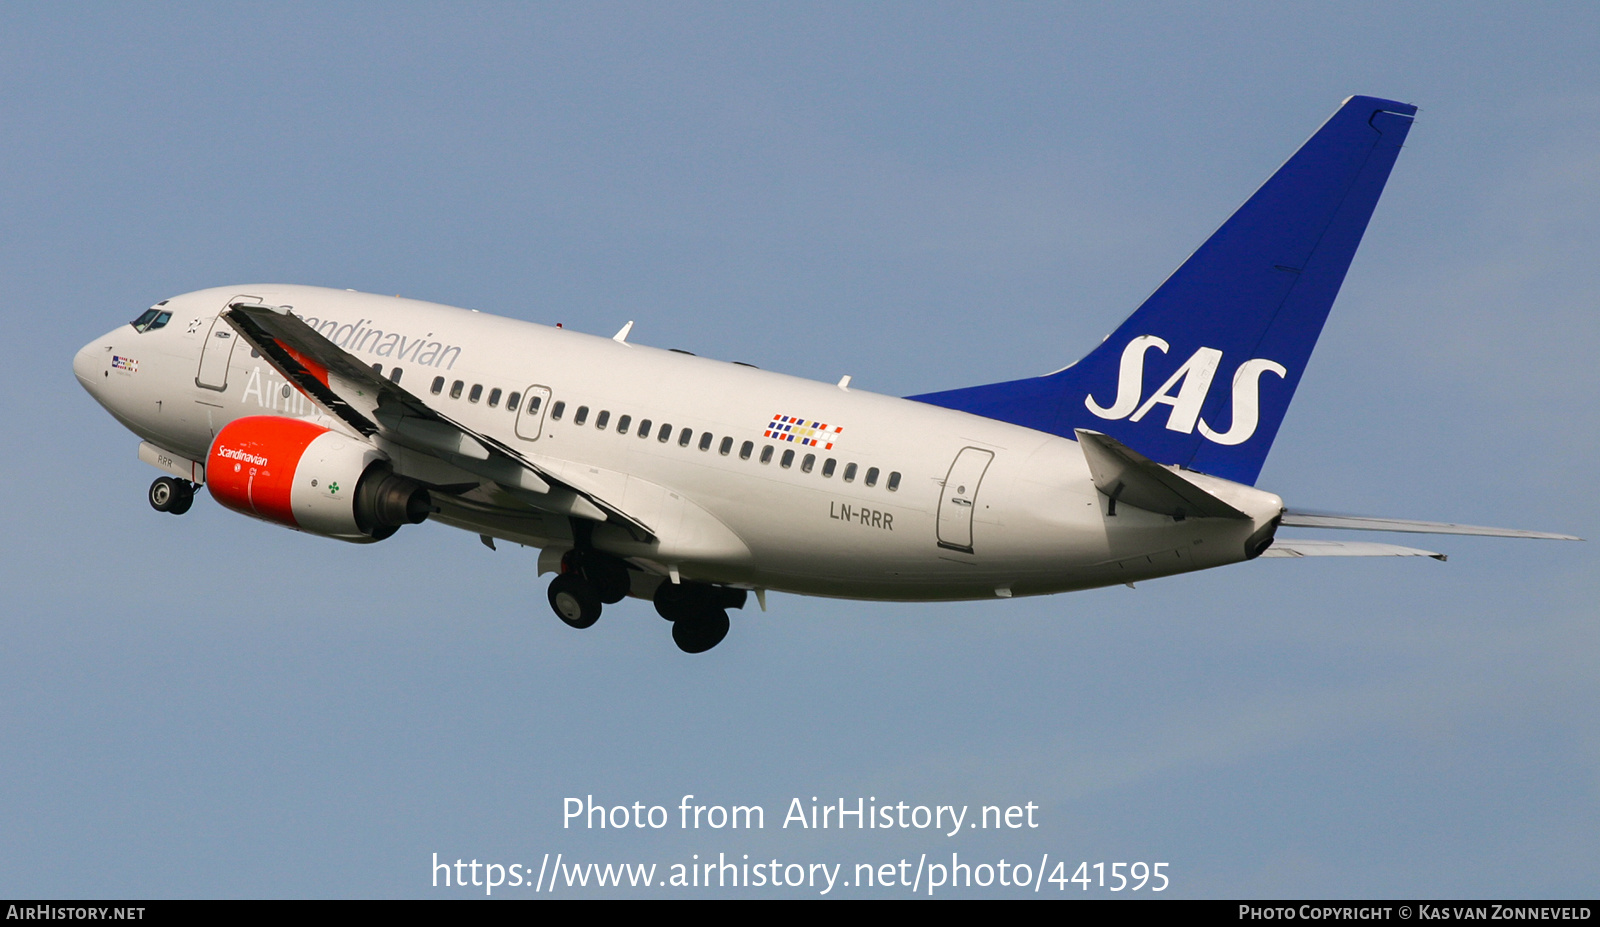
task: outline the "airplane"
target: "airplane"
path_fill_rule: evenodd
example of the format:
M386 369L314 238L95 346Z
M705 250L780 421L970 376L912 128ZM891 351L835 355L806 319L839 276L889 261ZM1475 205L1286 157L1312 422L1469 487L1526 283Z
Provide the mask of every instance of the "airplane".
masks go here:
M1445 555L1391 544L1277 537L1283 526L1572 539L1561 534L1298 511L1254 484L1417 110L1414 105L1354 95L1107 338L1077 363L1045 375L901 398L820 382L630 342L631 321L611 338L421 301L309 286L247 285L207 289L167 299L87 345L73 359L77 381L140 441L138 458L166 472L148 490L154 510L182 515L202 486L226 509L341 542L373 543L424 520L535 548L554 613L572 628L592 627L605 607L631 596L652 601L682 651L702 653L725 639L731 610L769 591L854 599L920 601L1010 598L1125 584L1264 557Z

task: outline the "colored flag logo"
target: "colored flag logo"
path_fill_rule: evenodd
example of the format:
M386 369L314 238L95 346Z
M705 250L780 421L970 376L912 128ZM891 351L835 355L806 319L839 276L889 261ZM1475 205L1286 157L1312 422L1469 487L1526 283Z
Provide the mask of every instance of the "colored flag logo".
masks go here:
M797 443L810 447L820 447L825 450L833 450L835 441L842 432L842 426L831 426L825 423L780 414L774 416L764 431L763 437L783 442Z
M112 356L112 365L113 369L125 370L129 372L136 372L138 367L138 361L130 358L114 355Z

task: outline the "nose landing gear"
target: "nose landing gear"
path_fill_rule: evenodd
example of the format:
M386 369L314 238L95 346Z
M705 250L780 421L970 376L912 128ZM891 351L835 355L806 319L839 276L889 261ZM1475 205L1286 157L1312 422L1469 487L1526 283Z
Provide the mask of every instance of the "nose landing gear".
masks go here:
M186 513L194 502L195 484L185 480L181 480L170 477L162 477L155 480L151 485L148 492L148 498L151 505L156 511L179 515Z

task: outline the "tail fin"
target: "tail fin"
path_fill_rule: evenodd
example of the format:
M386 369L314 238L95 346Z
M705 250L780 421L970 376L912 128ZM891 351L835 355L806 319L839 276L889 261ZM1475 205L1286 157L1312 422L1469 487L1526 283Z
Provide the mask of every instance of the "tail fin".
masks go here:
M1044 376L909 397L1067 437L1082 428L1107 434L1150 458L1252 485L1256 479L1417 110L1413 105L1354 95L1101 345L1072 367Z

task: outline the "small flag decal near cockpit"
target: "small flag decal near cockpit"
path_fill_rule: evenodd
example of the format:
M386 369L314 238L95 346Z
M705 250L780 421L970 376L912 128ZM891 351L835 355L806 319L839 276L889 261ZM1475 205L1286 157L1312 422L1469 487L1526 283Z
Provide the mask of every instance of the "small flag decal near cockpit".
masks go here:
M764 432L764 437L781 441L800 444L810 447L821 447L825 450L832 450L836 439L843 430L842 426L833 426L815 421L808 421L803 418L779 414L774 416Z
M138 368L138 361L127 357L113 355L112 360L112 366L114 369L123 370L130 372L136 372Z

